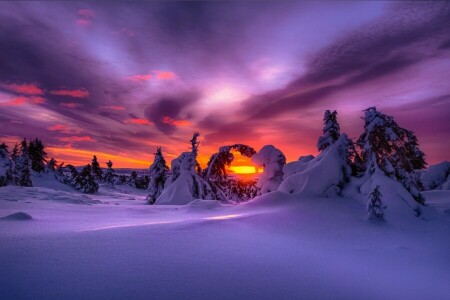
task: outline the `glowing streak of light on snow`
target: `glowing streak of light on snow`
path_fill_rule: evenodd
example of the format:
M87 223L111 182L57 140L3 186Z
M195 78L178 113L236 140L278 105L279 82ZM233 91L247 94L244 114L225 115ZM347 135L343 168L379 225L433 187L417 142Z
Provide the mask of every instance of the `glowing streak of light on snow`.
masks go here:
M228 215L222 215L210 217L203 218L205 219L208 220L224 220L236 218L243 216L243 214L230 214Z
M168 224L180 222L181 221L156 221L156 222L136 223L130 224L114 225L101 227L93 228L89 229L79 230L77 232L96 231L112 229L119 228L134 227L150 225L155 225Z

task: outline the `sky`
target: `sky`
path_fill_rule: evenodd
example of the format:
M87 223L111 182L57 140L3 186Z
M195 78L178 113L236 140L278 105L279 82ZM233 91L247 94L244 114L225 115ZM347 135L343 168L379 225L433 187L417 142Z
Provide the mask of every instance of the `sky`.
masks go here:
M322 131L323 110L337 110L341 131L356 139L363 131L362 110L370 106L394 117L399 125L415 132L430 164L450 159L450 2L365 1L313 2L119 2L50 2L1 1L0 8L0 140L11 145L23 138L40 138L47 147L47 152L58 160L77 165L87 164L95 153L102 164L111 158L115 167L149 167L157 146L161 146L168 163L189 148L189 141L195 131L201 132L199 162L204 165L219 146L242 143L258 149L270 143L282 151L290 162L303 155L317 154L316 142ZM238 158L236 165L249 164Z

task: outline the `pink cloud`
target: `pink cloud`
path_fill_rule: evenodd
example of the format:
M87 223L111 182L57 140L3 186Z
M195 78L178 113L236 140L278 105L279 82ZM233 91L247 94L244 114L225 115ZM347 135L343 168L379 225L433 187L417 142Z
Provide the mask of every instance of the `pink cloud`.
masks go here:
M190 122L186 120L176 120L171 118L167 116L165 116L162 121L164 122L162 123L169 124L175 126L189 126L190 124Z
M72 90L66 89L54 90L50 91L50 94L55 95L62 96L66 96L78 98L85 98L89 96L90 95L89 91L83 88L79 89Z
M83 19L77 19L76 22L77 25L81 27L87 27L91 25L93 23L89 20Z
M150 80L152 78L152 74L148 73L150 74L140 74L127 77L126 78L126 79L131 80L137 82L141 82Z
M168 71L164 71L154 70L156 71L152 71L156 74L156 78L159 80L173 80L177 77L176 76L173 72Z
M3 84L0 86L10 91L12 91L20 94L35 95L41 95L43 94L43 90L33 83L29 84L23 83L25 84Z
M1 106L19 106L27 104L42 104L46 102L47 101L43 98L38 96L28 96L30 97L24 96L20 96L11 99L5 102L1 102L0 105Z
M95 12L93 10L87 9L79 9L78 11L78 15L83 18L90 19L95 17Z
M126 108L122 106L111 105L109 106L102 106L99 108L106 109L117 111L121 111L126 110Z
M59 106L67 108L77 108L83 106L79 103L71 102L63 102L59 103Z
M47 128L47 129L51 131L59 131L61 132L66 133L70 132L70 130L69 126L62 124L56 124L54 125Z
M153 123L146 119L136 118L132 118L127 120L126 119L125 123L128 123L140 125L152 125Z

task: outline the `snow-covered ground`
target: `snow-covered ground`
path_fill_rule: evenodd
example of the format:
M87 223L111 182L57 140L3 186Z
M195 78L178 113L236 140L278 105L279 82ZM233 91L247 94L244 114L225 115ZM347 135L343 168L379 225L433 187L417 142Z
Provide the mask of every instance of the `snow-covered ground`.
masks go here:
M324 198L299 194L293 195L277 192L266 194L240 206L224 206L215 201L197 200L185 206L145 206L146 192L123 185L113 189L102 186L96 195L82 195L68 186L43 178L33 179L35 186L31 188L10 186L0 188L0 218L22 211L33 218L28 220L21 215L0 220L0 299L307 299L316 298L351 299L450 299L450 191L429 191L424 193L429 205L423 209L423 216L418 218L409 210L399 214L397 206L387 203L384 222L366 220L366 200L354 193L349 192L342 197Z

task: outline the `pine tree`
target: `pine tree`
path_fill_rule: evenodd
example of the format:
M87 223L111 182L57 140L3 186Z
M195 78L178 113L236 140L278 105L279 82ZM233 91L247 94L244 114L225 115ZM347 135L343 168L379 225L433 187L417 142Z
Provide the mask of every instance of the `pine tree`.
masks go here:
M377 111L374 106L364 110L365 114L363 118L365 122L364 128L365 132L358 138L357 145L361 148L362 158L367 171L371 171L375 168L375 164L387 175L399 181L411 194L417 202L424 204L424 197L419 193L420 185L414 172L425 167L426 165L424 153L419 149L417 138L414 133L399 126L392 117Z
M368 213L367 218L370 219L384 219L384 213L383 211L384 207L381 200L382 199L382 195L380 191L380 186L377 185L376 187L369 196L369 199L367 205L367 211Z
M99 186L94 177L91 165L89 163L87 166L83 168L76 178L75 188L80 191L84 193L87 193L92 194L97 192L99 188Z
M62 174L64 178L64 183L74 186L77 184L78 172L76 168L73 165L69 164L68 165L64 167L61 164L59 170L62 170Z
M337 111L326 110L324 114L323 120L324 126L323 131L323 135L318 139L317 146L319 151L322 151L328 148L332 144L338 140L340 136L340 127L337 121Z
M28 150L31 162L32 167L32 171L33 170L39 173L44 171L45 169L45 164L47 161L47 154L44 149L45 148L41 140L40 140L36 138L35 140L30 140Z
M164 158L162 154L161 147L157 147L157 151L154 155L154 160L150 168L150 172L148 190L149 194L147 197L147 204L154 204L156 200L161 193L164 188L168 173L169 169Z
M92 161L92 173L96 180L102 180L103 178L103 172L100 166L100 165L97 160L97 158L94 154Z
M129 178L128 179L128 185L129 185L136 188L136 184L137 176L138 176L136 171L133 170L131 173Z
M113 164L110 159L106 164L107 166L107 168L105 172L104 173L103 181L113 186L114 186L115 181L116 177L115 170L112 168Z
M16 184L22 186L32 186L31 175L32 170L31 167L31 161L29 157L28 146L26 139L24 139L18 148L18 152L15 156L15 176L14 174Z
M0 187L3 186L7 185L9 183L14 183L14 174L15 166L14 162L10 157L8 149L8 147L5 143L1 143L3 144L0 144Z
M46 166L49 171L55 172L57 169L57 162L53 157L48 161Z

